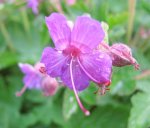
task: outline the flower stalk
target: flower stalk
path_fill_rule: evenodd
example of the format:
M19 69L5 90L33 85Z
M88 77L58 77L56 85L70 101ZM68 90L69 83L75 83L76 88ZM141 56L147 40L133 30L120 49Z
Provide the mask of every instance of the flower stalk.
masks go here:
M127 37L127 41L129 45L131 38L133 30L133 26L135 14L136 0L129 0L128 3L129 8L128 12L129 16L128 21L128 26Z
M0 22L0 29L6 41L5 41L7 45L7 46L13 53L15 50L15 48L14 48L9 34L4 23L2 22Z

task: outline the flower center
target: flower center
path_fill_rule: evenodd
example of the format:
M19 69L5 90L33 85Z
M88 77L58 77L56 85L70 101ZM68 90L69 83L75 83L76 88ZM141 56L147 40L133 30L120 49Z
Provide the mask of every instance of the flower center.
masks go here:
M71 57L76 57L80 55L81 51L77 48L74 46L72 45L68 47L64 50L63 49L63 54L73 56Z

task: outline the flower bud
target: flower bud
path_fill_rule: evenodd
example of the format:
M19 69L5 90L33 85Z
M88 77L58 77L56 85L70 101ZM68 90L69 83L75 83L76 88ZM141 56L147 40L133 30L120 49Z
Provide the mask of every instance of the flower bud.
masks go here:
M51 96L55 94L58 88L58 83L55 78L51 78L50 76L45 76L47 77L43 78L41 85L41 89L42 89L44 95L47 96Z
M66 0L66 3L71 6L72 4L73 6L76 2L76 0Z
M135 58L132 57L132 53L130 48L126 45L121 43L115 43L117 44L113 44L110 48L110 52L109 53L112 59L113 66L121 67L123 66L130 65L134 65L135 69L139 69L139 65L135 59Z

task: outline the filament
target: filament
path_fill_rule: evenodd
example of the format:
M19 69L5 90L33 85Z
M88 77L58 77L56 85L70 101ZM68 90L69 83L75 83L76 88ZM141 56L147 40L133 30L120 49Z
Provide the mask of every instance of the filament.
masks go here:
M77 101L81 109L84 113L86 116L90 115L90 112L86 109L85 108L82 104L77 93L74 82L73 73L72 68L73 70L72 61L73 63L73 59L72 57L70 64L70 71L71 81L73 88L74 93Z

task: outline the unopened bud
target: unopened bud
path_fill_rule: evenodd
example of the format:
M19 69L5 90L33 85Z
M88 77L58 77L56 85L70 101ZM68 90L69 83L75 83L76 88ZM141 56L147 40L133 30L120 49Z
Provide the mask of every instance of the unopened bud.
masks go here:
M41 87L43 92L45 96L51 96L55 94L58 88L58 83L55 78L51 78L50 76L47 76L43 79Z
M135 59L135 58L132 57L132 53L130 48L126 45L121 43L115 43L117 44L113 44L110 48L110 53L109 51L111 58L112 56L112 60L113 66L115 66L120 67L128 65L134 65L135 69L139 69L139 65Z

